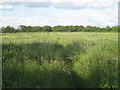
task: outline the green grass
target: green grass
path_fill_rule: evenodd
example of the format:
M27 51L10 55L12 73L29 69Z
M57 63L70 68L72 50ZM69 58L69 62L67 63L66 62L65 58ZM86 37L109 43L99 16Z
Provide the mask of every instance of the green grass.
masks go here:
M11 88L118 88L118 34L116 33L100 33L76 32L62 33L58 32L54 33L43 33L34 32L30 33L17 33L11 34L7 33L2 35L2 49L3 75L3 87L6 88L10 87Z

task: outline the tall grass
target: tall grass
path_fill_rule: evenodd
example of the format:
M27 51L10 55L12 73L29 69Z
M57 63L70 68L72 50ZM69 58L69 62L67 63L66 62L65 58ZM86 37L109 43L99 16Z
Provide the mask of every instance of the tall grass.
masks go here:
M118 80L117 82L118 76L118 44L117 33L63 33L59 33L55 32L57 33L27 33L7 34L3 34L3 44L2 42L3 48L3 53L2 57L3 67L3 87L6 88L10 87L11 88L65 88L98 88L118 88Z

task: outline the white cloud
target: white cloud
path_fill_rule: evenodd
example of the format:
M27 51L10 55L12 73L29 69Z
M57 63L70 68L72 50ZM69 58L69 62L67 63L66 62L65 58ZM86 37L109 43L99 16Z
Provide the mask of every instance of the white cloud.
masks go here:
M0 5L0 9L5 10L13 10L13 6L9 5Z
M109 26L113 26L117 24L117 21L118 17L116 16L118 13L116 9L116 11L110 10L101 10L103 11L99 10L92 10L88 9L90 10L76 10L78 11L72 10L71 12L71 10L64 12L60 14L61 13L56 13L57 15L56 14L57 18L59 24L60 23L69 24L67 25L71 24L76 25L74 24L78 25L82 24L80 25L86 25L84 26L89 25L104 26L111 25Z
M32 12L32 9L28 9L30 10L29 12L27 8L27 10L19 11L25 13L24 15L17 15L13 17L14 16L6 16L0 17L1 25L5 26L7 25L11 25L17 27L15 26L24 25L30 25L34 26L39 25L39 26L48 25L52 25L50 26L57 25L82 25L87 26L85 25L102 26L108 26L106 25L112 26L117 25L118 21L118 12L116 8L118 0L33 0L29 0L26 2L33 2L31 3L26 3L22 0L16 0L19 1L17 4L21 2L21 4L25 4L26 7L47 7L51 5L52 5L56 8L52 8L56 10L57 11L49 11L51 10L47 8L45 8L49 10L42 10L36 11L36 10ZM7 8L11 8L16 7L18 6L14 6L15 4L6 3L5 5L8 5ZM17 2L14 0L6 0L6 2ZM4 5L1 6L0 4L0 8L6 7ZM5 0L2 0L2 2L5 2ZM61 9L56 9L58 8L63 8ZM19 10L18 8L17 10Z
M112 26L117 25L117 21L118 17L116 16L118 12L117 13L117 9L116 11L106 10L92 10L88 9L90 10L70 10L59 12L52 14L51 14L44 12L41 14L40 14L37 12L31 12L34 13L33 15L33 17L26 16L19 16L21 17L17 16L14 17L10 16L3 16L0 20L1 21L3 26L9 25L16 26L14 27L21 25L27 25L36 26L51 25L51 26L58 25L81 25L88 26L86 25L99 26L109 26L107 25ZM34 18L34 14L36 14L40 17L35 17ZM45 14L49 14L46 18L46 15Z
M30 26L28 25L33 26L38 26L51 25L51 23L52 25L51 20L47 19L42 19L34 18L20 17L16 17L18 16L14 17L2 16L4 17L0 17L0 22L1 20L0 26L5 26L10 25L11 26L18 27L20 25L25 25Z
M21 3L22 1L22 4L25 3L27 7L28 5L30 8L30 6L34 7L32 6L37 7L35 6L40 7L46 6L46 7L51 5L52 6L56 7L57 8L62 8L73 9L77 9L86 8L86 7L99 9L108 8L112 7L113 5L117 5L117 4L119 0L27 0L27 2L30 2L28 3L27 4L25 0L16 0L18 1L14 0L1 0L1 2L5 2L3 3L8 2L10 2L8 4L10 4L11 1L11 3L18 2L16 3ZM30 3L31 1L33 3Z

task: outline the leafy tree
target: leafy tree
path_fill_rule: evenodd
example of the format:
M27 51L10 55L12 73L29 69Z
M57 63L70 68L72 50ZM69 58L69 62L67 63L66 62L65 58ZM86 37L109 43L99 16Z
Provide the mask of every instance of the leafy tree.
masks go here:
M42 27L38 26L29 26L21 25L17 28L19 29L15 29L15 28L10 26L4 27L2 27L0 28L3 33L9 33L24 32L116 32L120 31L120 26L112 26L114 27L107 26L103 28L98 27L94 26L89 26L89 25L85 27L81 25L79 27L78 25L74 26L73 25L65 26L60 25L51 27L52 26L47 26L47 25Z
M51 32L52 30L51 31L51 26L44 26L43 29L44 32Z
M86 26L83 30L84 32L88 32L92 31L92 26Z
M2 32L5 33L14 33L15 32L15 28L10 26L6 26L8 27L2 28Z
M33 27L32 31L35 32L43 32L43 28L38 26L34 26L36 27Z
M111 27L110 26L106 26L105 31L109 31L107 32L111 31Z
M118 32L118 26L113 26L111 29L112 32Z
M20 25L19 27L19 31L22 32L30 32L34 29L30 26Z
M59 25L57 26L52 27L52 31L55 32L63 32L65 28L64 27L64 26Z

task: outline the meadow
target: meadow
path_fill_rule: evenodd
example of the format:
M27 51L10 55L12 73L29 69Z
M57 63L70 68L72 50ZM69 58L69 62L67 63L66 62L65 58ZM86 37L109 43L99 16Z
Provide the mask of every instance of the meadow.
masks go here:
M118 88L118 33L114 33L110 32L109 33L97 32L29 32L23 33L6 33L2 34L2 62L3 84L3 88Z

